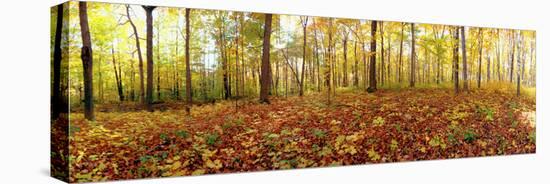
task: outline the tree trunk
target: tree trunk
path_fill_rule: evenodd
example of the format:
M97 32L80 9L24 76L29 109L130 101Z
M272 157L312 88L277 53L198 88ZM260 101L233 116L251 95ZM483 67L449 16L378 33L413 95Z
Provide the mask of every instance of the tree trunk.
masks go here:
M477 79L478 77L477 83L477 87L480 88L481 82L481 64L482 60L483 42L483 32L482 28L479 28L479 34L478 32L479 40L479 52L478 69L478 74Z
M461 32L462 53L463 65L462 71L463 73L463 87L465 91L468 91L468 79L467 62L466 43L465 28L463 25L460 30Z
M411 23L411 36L412 34L411 41L411 55L410 78L410 84L409 82L410 87L414 87L415 85L415 71L416 65L415 67L416 62L415 43L415 32L414 23Z
M458 94L459 92L459 49L459 27L456 27L456 28L453 34L454 34L455 43L454 41L453 43L453 78L455 94Z
M84 85L84 113L85 119L93 121L95 120L94 112L93 89L93 58L92 47L88 23L87 6L86 2L79 2L79 13L81 32L82 41L81 56L83 67L84 73L83 71Z
M270 57L270 46L271 30L272 18L272 14L265 14L263 42L262 58L261 69L261 79L260 98L260 102L269 104L270 102L268 95L269 95L271 78Z
M121 80L122 80L118 70L120 70L120 67L117 71L116 63L116 59L115 56L114 45L111 50L113 67L115 75L115 80L119 97L120 102L122 102L124 101L124 97L122 84Z
M187 8L185 10L185 19L186 25L185 30L186 34L185 41L185 53L186 73L186 105L185 109L188 114L190 111L191 106L192 102L191 85L191 81L190 60L189 46L190 36L190 16L189 18L191 9Z
M384 43L384 39L383 22L381 21L379 22L380 26L380 32L381 44L380 61L381 59L380 68L380 74L379 76L381 80L380 81L381 85L383 86L385 82L386 78L385 77L385 58Z
M61 90L61 70L62 52L61 45L63 30L63 24L64 20L63 17L64 11L63 4L59 4L57 7L57 13L56 28L54 42L53 66L53 78L51 111L52 111L51 118L53 120L57 119L61 113L65 111L65 105L61 96L62 91Z
M153 102L153 64L153 43L152 39L153 35L153 22L152 11L157 7L153 6L143 6L144 9L146 13L146 29L147 33L146 38L146 46L147 68L147 79L146 94L147 110L151 112L153 111L153 106L152 108Z
M370 51L369 55L370 59L370 64L369 83L369 87L366 92L375 92L377 88L376 73L376 34L378 21L372 21L371 24L371 36Z
M401 23L401 33L400 42L399 53L398 66L397 75L398 79L398 83L401 83L402 81L402 62L403 50L404 32L404 28L405 24L403 23Z
M136 41L136 47L138 55L139 62L139 66L140 86L140 99L143 104L145 104L145 96L144 81L143 62L142 54L141 50L139 37L137 29L131 18L130 13L130 6L128 5L126 5L126 10L128 21L130 24L132 28L134 33L133 34Z
M300 81L298 81L300 86L299 91L299 96L303 96L304 92L304 76L305 72L306 56L307 38L307 25L309 17L305 16L306 17L302 19L303 35L303 46L302 55L303 53L302 64L301 77Z

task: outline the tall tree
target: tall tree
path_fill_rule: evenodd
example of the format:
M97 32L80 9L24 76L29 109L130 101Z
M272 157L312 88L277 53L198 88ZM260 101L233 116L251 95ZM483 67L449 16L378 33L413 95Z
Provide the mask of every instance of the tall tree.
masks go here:
M268 97L270 89L271 83L271 78L270 55L270 44L272 21L272 14L265 14L264 28L263 41L262 60L261 67L261 78L260 101L261 103L265 103L269 104L270 102L269 97Z
M403 49L404 33L404 29L405 23L401 23L401 27L400 42L399 53L398 64L398 68L397 73L398 83L401 83L402 79L402 63Z
M52 98L52 110L51 119L55 120L58 118L65 105L63 104L61 94L61 71L62 53L61 44L63 31L63 27L64 18L63 20L64 8L64 4L58 4L57 7L57 11L56 28L54 42L53 66L53 75Z
M153 57L153 39L152 41L153 33L153 22L152 11L157 7L153 6L142 6L144 9L146 13L146 29L147 33L146 38L146 46L147 68L147 79L146 94L147 110L151 112L153 111L153 106L152 108L153 102L153 64L154 66Z
M453 59L452 57L453 65L453 72L452 70L453 76L454 88L455 94L458 94L459 92L459 27L455 27L457 28L453 31L453 39L454 39L452 43L453 43Z
M119 67L117 70L117 64L115 56L114 45L111 49L112 59L113 67L115 76L115 80L117 88L119 98L120 102L123 102L124 100L124 95L123 90L121 72Z
M381 21L379 22L380 26L380 30L379 28L381 41L380 47L381 45L380 59L381 63L380 64L380 75L379 74L380 80L381 85L384 85L386 79L385 78L385 63L384 38L383 22Z
M369 86L367 90L367 92L374 92L377 90L376 71L376 41L377 21L372 21L371 24L371 36L370 51L369 55L370 59L370 65L369 82Z
M79 2L79 16L80 22L82 43L81 54L81 58L83 66L84 90L84 115L86 119L91 120L95 120L94 110L93 91L93 58L91 38L89 29L87 11L87 6L86 2Z
M305 18L301 17L300 18L303 30L303 39L302 58L302 62L301 79L298 81L300 86L299 89L299 96L303 96L304 92L304 78L306 61L306 57L307 39L307 26L309 17L307 16L303 17Z
M466 44L465 27L463 26L462 25L460 30L461 32L462 53L463 65L462 71L463 73L463 87L465 91L468 91L468 82L467 59Z
M185 23L186 21L185 30L186 34L185 39L185 53L186 73L186 112L189 113L192 102L192 96L191 92L192 86L191 81L190 60L189 44L190 38L190 13L191 9L186 7L185 12Z
M139 61L138 68L139 66L140 86L140 99L143 104L145 104L145 97L144 80L143 61L141 49L140 44L140 40L136 25L134 23L131 18L130 11L130 5L126 5L126 15L128 20L127 20L130 24L132 28L133 32L133 35L135 39L137 52Z
M415 77L416 59L415 46L416 48L415 42L416 38L415 37L415 24L413 23L411 23L411 54L410 75L410 79L409 85L410 87L414 87L415 85Z
M520 94L521 72L520 73L519 68L521 65L520 63L524 62L524 58L520 57L522 56L523 49L522 49L524 44L523 43L523 35L521 31L518 31L517 36L518 39L517 40L518 44L516 44L517 46L517 63L518 69L516 73L517 78L516 79L516 85L517 83L516 91L516 95L519 96L520 96Z
M481 84L481 65L482 59L483 53L482 55L483 49L483 29L481 28L479 28L478 36L479 42L479 57L478 64L477 87L480 88Z

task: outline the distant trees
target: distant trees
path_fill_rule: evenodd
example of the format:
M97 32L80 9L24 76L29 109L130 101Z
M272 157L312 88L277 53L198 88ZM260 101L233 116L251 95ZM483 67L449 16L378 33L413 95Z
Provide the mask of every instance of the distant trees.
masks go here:
M94 110L93 91L93 58L91 38L88 24L87 7L86 2L79 2L79 14L81 33L82 42L81 55L82 64L83 68L84 88L84 115L86 119L91 120L95 120Z
M272 14L265 14L264 28L263 41L262 59L261 68L261 77L260 102L263 103L270 103L269 97L268 97L271 84L271 79L270 46L271 33L272 21Z
M90 110L94 102L99 104L141 100L142 108L152 112L154 98L159 103L179 101L185 88L185 110L189 111L194 103L212 102L221 99L234 99L236 103L243 98L259 98L262 103L269 103L271 96L285 96L323 93L329 105L342 87L348 90L361 89L372 93L381 88L429 86L443 87L452 85L457 93L469 90L469 81L476 80L478 89L491 86L495 81L515 85L533 87L535 83L534 36L533 32L485 28L466 28L462 26L454 26L355 20L303 16L299 17L253 13L185 9L185 19L182 10L144 6L145 16L135 16L136 5L94 5L90 15L82 16L82 20L90 18L89 26L85 20L81 22L82 29L65 30L70 37L82 36L82 41L68 43L68 47L82 47L81 55L83 67L75 71L84 77L76 78L69 89L76 92L72 97L72 105L83 105L75 102L82 101ZM53 64L52 100L60 97L59 71L61 34L60 29L52 36ZM112 29L113 34L105 35L101 34ZM147 61L146 76L143 62ZM94 63L95 74L90 63ZM87 81L94 77L97 81ZM153 86L156 94L153 99ZM54 110L52 118L57 116ZM95 102L92 97L99 97Z

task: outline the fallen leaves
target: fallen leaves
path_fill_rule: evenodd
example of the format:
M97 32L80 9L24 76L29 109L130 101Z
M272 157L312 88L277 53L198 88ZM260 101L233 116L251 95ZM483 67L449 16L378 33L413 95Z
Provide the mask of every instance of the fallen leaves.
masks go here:
M80 113L71 113L70 152L70 182L82 182L151 177L162 177L279 169L405 161L526 153L534 153L536 149L536 139L534 123L535 100L528 98L515 98L513 94L495 92L473 91L469 94L456 96L444 89L387 91L381 90L376 93L349 92L337 94L334 104L327 106L322 98L315 95L301 97L274 98L269 106L246 101L236 112L231 101L194 107L189 117L183 110L171 109L161 112L98 112L95 122L85 121Z

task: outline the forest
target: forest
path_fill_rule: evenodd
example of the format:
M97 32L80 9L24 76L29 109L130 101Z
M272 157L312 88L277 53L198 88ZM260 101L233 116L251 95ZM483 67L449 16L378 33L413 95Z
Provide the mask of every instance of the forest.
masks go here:
M478 27L274 14L84 2L68 2L51 9L52 123L69 123L68 127L52 125L52 141L63 142L58 136L68 136L68 149L52 146L52 160L66 154L70 173L54 167L52 173L66 177L73 182L191 175L393 162L534 153L536 149L535 119L536 105L536 31Z

